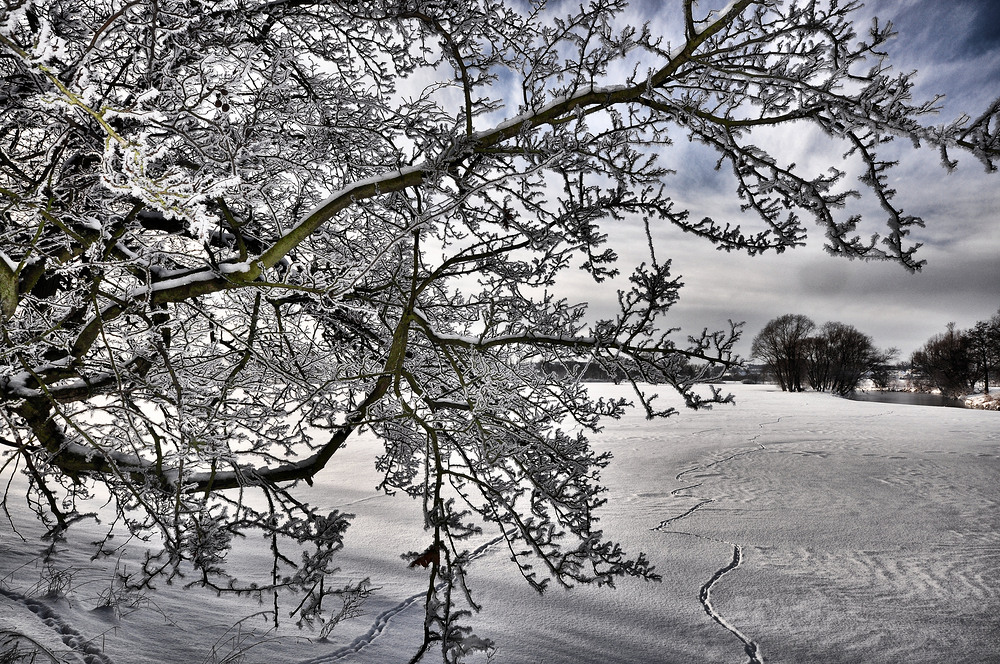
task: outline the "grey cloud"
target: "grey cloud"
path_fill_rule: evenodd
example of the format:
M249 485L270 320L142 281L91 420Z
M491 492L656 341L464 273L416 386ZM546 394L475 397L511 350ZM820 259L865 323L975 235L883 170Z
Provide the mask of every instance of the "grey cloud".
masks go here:
M962 329L995 313L1000 305L1000 176L984 173L982 166L969 156L956 153L961 165L953 174L945 171L935 150L913 150L909 144L899 140L882 152L884 158L901 159L893 174L897 205L924 218L928 226L914 231L912 239L925 245L918 254L929 262L922 272L913 276L897 265L835 259L822 252L822 230L812 226L808 246L778 255L770 254L754 258L719 252L704 241L671 228L654 229L658 259L673 258L674 271L686 284L667 324L681 326L688 332L725 328L727 319L747 321L745 336L738 349L746 356L752 338L768 320L784 313L802 313L821 323L832 319L848 323L871 335L879 346L899 346L904 359L952 320ZM897 71L919 70L917 96L924 99L939 91L950 95L941 123L964 111L973 116L1000 92L1000 49L997 45L999 1L879 0L864 9L894 21L901 36L889 48ZM665 150L663 164L679 171L666 182L676 200L696 218L707 217L744 224L747 229L759 227L759 220L740 214L731 173L714 171L715 160L705 147L689 144L678 132L675 145ZM777 149L779 159L798 162L809 174L837 165L845 147L791 125L779 136L763 136L761 146ZM579 272L563 280L569 300L591 302L594 317L612 315L617 284L595 285ZM611 244L622 256L622 270L627 276L633 264L649 259L641 251L645 244L637 221L611 228ZM843 212L862 212L866 218L862 233L883 232L885 215L870 195ZM859 188L853 171L844 182L845 187ZM863 36L866 25L857 26Z

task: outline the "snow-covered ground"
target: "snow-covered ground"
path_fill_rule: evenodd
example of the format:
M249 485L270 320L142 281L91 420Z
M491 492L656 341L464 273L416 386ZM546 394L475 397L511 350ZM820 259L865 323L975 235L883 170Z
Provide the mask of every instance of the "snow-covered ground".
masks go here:
M645 550L663 576L662 583L621 582L616 589L578 588L534 595L488 536L473 567L472 590L485 609L473 618L478 633L496 640L495 662L527 663L874 662L1000 662L1000 419L996 412L855 402L815 393L785 394L770 386L733 385L738 404L649 423L637 413L610 425L594 442L617 457L603 477L610 490L601 520L606 532L633 551ZM374 491L373 440L359 439L338 454L328 473L311 491L311 501L358 514L341 559L344 580L370 577L379 590L366 606L366 615L341 624L326 642L293 628L272 634L260 617L240 619L269 608L177 584L140 596L119 596L104 610L116 564L126 571L142 553L138 547L125 547L120 561L90 562L84 544L96 535L85 530L70 537L47 570L38 560L45 544L34 538L24 514L11 514L27 542L0 515L0 629L26 634L67 661L123 664L161 662L406 662L417 642L426 572L408 567L399 554L426 546L416 503ZM253 565L257 550L252 542L233 554L233 565ZM624 388L598 384L593 389L608 395ZM51 585L59 597L45 597Z

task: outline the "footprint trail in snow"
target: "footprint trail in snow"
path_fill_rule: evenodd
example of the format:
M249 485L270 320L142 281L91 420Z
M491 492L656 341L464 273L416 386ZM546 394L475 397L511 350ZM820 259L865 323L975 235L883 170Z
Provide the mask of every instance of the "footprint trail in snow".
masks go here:
M759 645L750 639L718 613L711 603L711 589L722 577L734 570L742 563L742 546L733 543L733 559L728 565L716 571L709 581L702 586L699 593L699 598L707 614L717 623L737 637L744 645L744 649L749 658L749 664L763 664L763 658Z
M56 631L64 644L81 657L84 664L113 664L112 660L99 648L93 640L89 639L66 622L44 602L8 589L0 588L0 594L15 602L20 603L33 613L48 627Z
M329 653L299 662L299 664L327 664L345 659L362 651L373 643L386 629L389 625L391 620L411 606L426 597L427 593L425 590L408 597L398 604L377 615L371 627L363 634L357 637L349 644ZM490 548L504 540L507 535L501 535L487 542L472 552L469 557L470 562L484 555ZM438 590L442 589L445 583L437 585Z
M732 559L724 566L718 569L706 583L702 585L699 591L699 600L707 615L715 622L735 636L743 645L748 658L748 664L764 664L764 659L759 645L726 620L715 608L711 601L711 589L725 576L737 569L743 563L743 549L741 545L730 542L693 533L665 529L668 525L689 517L703 507L714 502L713 498L705 498L679 515L665 519L652 529L659 532L690 536L724 544L732 548ZM675 480L680 480L689 474L707 470L735 459L767 449L759 440L763 431L748 440L757 447L739 451L721 459L682 471L675 476ZM681 497L681 492L699 488L704 484L700 482L673 490L670 495ZM778 424L782 417L773 422L761 423L757 425L762 429L768 424ZM689 493L683 497L696 497Z

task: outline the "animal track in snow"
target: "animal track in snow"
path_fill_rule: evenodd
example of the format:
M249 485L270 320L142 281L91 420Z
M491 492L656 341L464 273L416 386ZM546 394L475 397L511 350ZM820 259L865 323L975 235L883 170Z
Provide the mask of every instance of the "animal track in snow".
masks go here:
M749 442L757 445L757 447L736 452L726 457L704 465L696 466L680 472L675 476L675 480L679 480L686 475L700 471L704 471L737 458L763 450L768 449L762 444L757 442L763 432L749 439ZM766 424L776 424L781 418L776 421L771 423L763 423L759 425L762 427ZM694 488L698 484L691 487L684 487L678 490L689 488Z
M355 638L351 643L332 652L303 661L299 664L323 664L338 661L361 651L372 643L387 627L391 619L425 596L427 592L421 592L408 597L402 602L377 615L371 628L365 633Z
M764 660L759 645L726 620L713 606L711 600L711 590L722 578L740 566L743 561L743 551L741 545L719 539L693 533L665 529L666 526L689 516L704 506L715 501L711 497L703 500L681 514L664 520L651 530L667 533L686 535L724 544L732 548L733 554L731 561L726 565L718 569L706 583L699 589L699 600L708 616L715 622L735 636L743 645L749 659L747 664L763 664ZM675 480L680 480L687 475L706 471L712 468L741 457L766 449L765 445L759 442L765 426L780 423L783 418L779 417L774 421L757 424L762 431L748 439L755 447L738 451L718 460L682 471L675 476ZM672 496L679 497L681 493L701 487L704 482L693 484L670 491ZM683 497L695 497L690 493ZM701 475L698 477L708 477L711 475Z
M712 499L706 499L699 503L680 515L666 519L660 522L660 524L650 530L655 530L662 531L664 527L669 524L684 518L690 515L697 510L707 504L714 502Z
M112 660L92 641L71 626L42 601L29 597L8 589L0 588L0 593L13 601L20 603L37 616L41 622L58 633L63 643L81 656L84 664L113 664Z
M724 566L715 571L711 577L699 590L699 601L708 616L715 622L735 636L744 645L744 651L748 657L748 664L764 664L764 658L759 645L726 620L713 606L711 600L711 592L713 587L725 576L739 567L743 561L743 551L741 546L725 540L685 531L669 530L660 530L665 533L692 537L717 543L732 547L733 555L732 559Z
M763 658L758 644L746 637L741 631L731 624L715 610L711 603L711 589L722 577L739 567L743 559L741 546L737 544L732 544L733 550L733 557L730 563L716 571L714 575L700 588L699 599L706 612L713 620L735 636L744 644L744 649L749 658L749 664L763 664Z
M377 615L371 627L363 634L357 637L349 644L329 653L302 661L298 664L326 664L338 661L361 652L385 631L392 619L414 604L427 596L427 591L422 591L408 597L398 604ZM506 534L492 539L473 551L469 556L470 562L482 556L492 547L505 539ZM444 587L444 582L437 586L438 591Z

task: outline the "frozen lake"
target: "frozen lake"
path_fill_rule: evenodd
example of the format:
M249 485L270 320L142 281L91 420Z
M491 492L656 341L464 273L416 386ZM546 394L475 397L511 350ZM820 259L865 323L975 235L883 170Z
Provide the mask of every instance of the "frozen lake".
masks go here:
M846 398L856 401L864 401L905 405L944 407L966 408L964 400L946 397L939 394L933 394L910 392L873 391L869 392L853 392Z
M616 589L578 588L533 594L499 548L487 547L472 568L472 590L485 609L471 619L479 634L497 641L493 662L525 663L966 662L1000 662L1000 413L852 401L814 393L786 394L771 386L732 385L738 404L649 423L638 412L608 426L594 444L616 455L603 477L609 489L601 526L630 551L645 551L663 576L662 583L621 582ZM258 618L229 629L241 617L268 608L216 596L201 589L164 586L117 617L92 611L116 561L90 562L81 547L93 534L81 532L63 546L53 565L74 571L65 599L40 598L37 556L45 544L15 537L5 518L0 523L0 628L22 631L74 661L128 663L225 661L222 655L243 652L246 662L406 662L416 646L422 618L418 597L425 589L424 571L407 568L399 553L422 549L429 539L419 530L419 507L411 500L377 494L373 440L361 438L337 454L327 474L309 491L311 501L357 513L340 563L345 580L369 577L381 588L360 617L341 624L326 642L313 642L294 628L271 634ZM253 565L261 545L252 542L232 556L234 565ZM119 566L140 556L138 548L126 547ZM625 388L596 384L597 394L617 394Z

